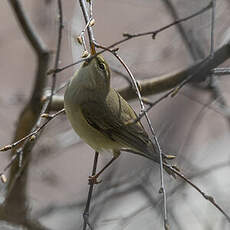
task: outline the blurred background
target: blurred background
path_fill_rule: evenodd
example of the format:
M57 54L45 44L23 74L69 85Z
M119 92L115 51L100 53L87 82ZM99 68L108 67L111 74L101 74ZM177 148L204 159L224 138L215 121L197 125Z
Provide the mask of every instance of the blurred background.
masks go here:
M187 176L207 194L213 196L218 204L230 215L230 204L229 200L230 184L228 176L230 172L229 131L229 75L217 76L218 91L226 103L221 106L211 88L209 80L187 84L175 97L166 99L152 109L149 113L154 128L164 151L177 155L175 163L182 171ZM25 229L63 229L67 230L82 229L83 220L82 215L87 198L88 186L88 177L91 173L94 155L93 150L78 138L66 119L64 114L49 123L36 143L31 153L32 157L29 162L29 172L26 179L26 207L30 219L38 221L40 228L25 227ZM125 152L101 177L102 183L95 186L90 212L90 222L94 229L163 229L163 204L162 195L158 193L160 186L159 166L147 160ZM137 80L149 79L184 69L209 55L210 47L211 9L192 19L158 34L154 40L149 36L134 39L122 44L118 53L128 65ZM37 62L36 56L20 28L9 3L1 0L0 15L1 24L0 31L0 74L1 78L0 91L0 147L12 142L19 115L29 98L33 87ZM192 1L180 0L141 0L101 0L93 2L93 16L97 22L93 28L97 42L107 46L121 39L124 32L136 33L156 30L180 18L188 16L208 5L209 0ZM221 213L198 193L179 178L175 179L165 175L165 181L167 194L168 216L170 229L182 230L208 230L229 229L229 223ZM30 1L22 0L22 4L28 17L54 57L56 49L58 29L58 16L57 1L53 0ZM61 55L59 66L63 67L79 59L83 49L74 41L85 25L78 1L62 1L64 25ZM229 39L230 4L228 0L217 1L215 16L215 51ZM104 56L112 68L112 84L117 90L129 85L116 71L126 72L111 54L105 53ZM0 229L23 229L23 224L20 220L6 221L0 214ZM57 74L57 86L67 81L79 66L74 66ZM1 153L0 172L7 165L10 153ZM99 159L98 170L109 161L111 156L102 155ZM1 203L5 202L6 185L0 183ZM129 102L139 113L140 108L136 99ZM218 67L230 67L230 61L226 60ZM147 98L153 102L162 95L154 95ZM51 77L47 76L48 80L47 89L50 88ZM53 58L50 62L50 68L53 68ZM147 131L149 132L144 119L142 119ZM230 47L226 52L230 53ZM63 94L64 90L58 94Z

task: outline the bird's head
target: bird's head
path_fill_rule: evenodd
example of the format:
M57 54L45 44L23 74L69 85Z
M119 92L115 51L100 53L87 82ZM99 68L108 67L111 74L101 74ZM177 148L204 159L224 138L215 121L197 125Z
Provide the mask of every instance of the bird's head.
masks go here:
M88 79L93 90L94 89L99 90L102 92L106 92L108 93L110 86L110 70L108 65L102 56L98 55L90 60L85 62L82 66L80 71L82 71Z

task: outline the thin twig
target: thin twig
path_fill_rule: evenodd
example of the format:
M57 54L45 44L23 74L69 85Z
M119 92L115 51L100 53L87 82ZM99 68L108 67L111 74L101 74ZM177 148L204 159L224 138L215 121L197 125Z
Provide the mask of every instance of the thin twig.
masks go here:
M211 73L217 75L230 75L230 68L216 68L212 69Z
M173 22L157 30L148 32L133 34L125 33L122 35L130 39L133 38L140 37L148 35L152 35L152 38L155 39L156 34L165 30L169 28L182 22L186 21L203 13L209 9L210 9L212 5L211 1L209 4L200 10L189 16L185 17L181 19L176 20ZM120 44L119 42L118 44Z
M138 117L136 119L132 120L129 121L128 124L136 123L136 122L140 121L143 116L144 116L145 112L147 113L148 112L155 106L163 100L170 96L174 91L174 89L171 90L162 96L158 99L153 102L148 101L147 103L146 101L143 97L142 100L144 103L149 105L149 107L143 111L140 112Z
M83 230L87 230L86 229L88 225L91 230L92 230L92 228L90 224L88 219L89 217L89 212L91 200L93 191L94 183L90 183L90 185L88 193L87 201L85 207L85 209L83 215L84 222L83 225ZM95 152L94 161L93 165L92 176L96 174L96 170L97 166L99 153L97 152Z
M170 170L182 179L187 183L190 185L196 190L207 200L212 204L226 217L229 222L230 222L230 216L218 205L213 197L209 195L204 192L196 185L189 179L187 178L180 172L172 166L165 164L163 165Z
M65 110L60 110L62 111L59 111L47 120L41 127L37 128L41 121L41 117L40 116L32 131L32 132L19 140L10 145L8 145L0 149L0 151L5 151L11 149L17 145L21 143L25 140L34 135L36 136L39 131L44 127L45 127L48 122L56 116L63 112ZM62 5L61 0L58 0L58 6L59 22L58 41L57 46L57 50L55 60L54 70L58 68L58 66L60 56L61 42L62 38L63 20ZM52 97L54 94L55 85L56 81L56 73L55 70L52 77L52 81L51 94L48 98L48 102L44 103L41 113L42 114L46 111L48 106L52 103ZM35 32L31 33L35 36ZM38 49L38 45L36 44L37 49ZM36 36L34 39L38 39ZM19 151L23 153L23 150ZM39 48L42 49L42 47Z
M214 56L214 37L215 21L215 16L216 4L216 0L212 0L212 4L211 17L211 24L210 39L211 37L210 42L211 42L210 47L210 55L212 59Z
M79 0L80 6L82 10L86 25L86 26L88 33L89 41L91 50L91 54L93 55L96 53L95 48L94 41L95 41L92 28L89 23L90 23L92 15L92 3L90 0L90 18L87 12L86 6L84 0ZM89 213L90 205L92 197L93 187L94 187L94 183L90 183L89 191L88 192L88 196L83 215L84 221L83 226L83 230L86 230L87 226L92 230L92 227L89 222ZM99 153L97 152L95 152L93 168L92 172L92 176L96 174L96 171Z
M34 142L34 141L39 134L39 133L48 123L51 120L66 110L63 109L52 115L46 114L44 114L47 119L41 126L36 129L37 125L39 125L41 121L41 117L40 117L32 130L35 130L23 138L16 142L10 145L6 146L0 150L1 151L5 151L14 147L19 144L23 142L22 146L18 149L17 148L16 153L13 154L10 161L0 173L0 177L4 176L7 169L8 169L11 167L18 157L20 158L18 159L22 158L24 151L25 147L27 146L29 142ZM23 160L25 161L23 165L21 161L19 168L20 169L12 180L11 185L8 190L8 194L10 194L11 190L12 190L13 186L18 178L18 175L20 175L23 169L27 162L27 161ZM48 102L48 100L44 105L42 111L43 112L45 112L47 110ZM8 198L7 196L6 201ZM32 143L31 146L32 148Z
M111 70L115 73L121 76L128 82L130 87L132 87L132 85L133 85L131 80L130 80L129 76L125 74L118 69L114 67L110 67Z
M91 51L92 55L93 54L97 53L95 52L94 41L95 41L92 28L91 26L87 26L87 28L89 40ZM87 12L86 3L85 5L85 0L79 0L80 5L81 9L82 10L86 25L91 21L91 19L88 14ZM92 14L92 11L91 12Z
M228 68L215 68L225 61L230 57L230 40L228 39L226 43L225 43L215 51L214 57L213 59L209 58L205 59L206 60L199 61L192 65L181 70L171 73L144 80L139 80L138 83L141 89L141 92L143 96L153 95L161 93L171 89L178 85L189 76L193 74L192 79L198 79L201 81L205 79L208 74L212 73L212 71L216 72L218 75L222 73L225 74L230 74L230 69ZM137 98L137 96L135 92L132 87L128 86L118 90L122 97L129 101ZM63 99L59 98L58 102L58 106L54 106L59 108L63 108ZM84 60L88 60L86 57ZM98 54L102 52L98 52ZM203 63L201 67L200 65Z
M88 0L89 4L89 18L92 18L93 16L93 0Z
M86 30L89 26L90 22L90 19L86 24L84 28L81 32L80 35L79 35L82 40L82 43L84 51L88 50L87 49L84 35Z
M204 176L216 170L222 169L226 167L226 168L229 167L230 163L229 161L223 161L225 162L218 163L214 165L213 165L210 167L202 170L196 169L199 170L198 172L194 173L191 175L187 176L189 180L193 180L192 179ZM169 193L170 196L177 192L183 185L187 184L186 181L184 181L182 182L172 189Z
M179 23L183 22L192 18L196 16L201 14L206 11L210 8L212 4L210 2L207 6L198 11L191 15L177 20L159 29L152 31L142 33L132 34L126 33L122 35L126 37L112 44L107 47L108 49L112 49L112 48L125 42L134 38L140 37L148 35L154 35L154 38L156 38L157 34L163 31L168 29L173 26ZM62 71L66 69L82 62L90 60L96 56L105 52L106 50L103 49L103 50L90 56L89 58L82 58L82 59L70 64L56 70L58 72ZM95 40L94 37L92 37L91 40L94 44ZM87 16L85 19L87 24L89 18ZM92 31L92 28L90 27L89 26L88 31ZM84 3L84 0L79 0L79 1ZM53 71L55 70L50 70L49 73Z
M58 4L58 14L59 22L58 39L56 53L55 61L54 66L54 70L58 69L59 62L60 58L61 44L62 39L63 23L62 3L62 1L61 0L57 0ZM52 99L53 97L56 84L56 76L57 72L55 71L53 72L52 81L51 90L51 94L49 98L49 109L52 103Z
M31 141L32 140L34 140L34 139L39 132L48 124L50 120L51 120L60 114L66 111L64 110L66 109L63 109L59 111L54 114L50 115L46 114L44 114L41 116L47 118L47 120L40 126L35 129L30 133L24 137L17 141L11 144L5 146L0 149L0 151L6 151L13 148L24 141L32 137ZM45 109L42 110L45 111L46 111L46 107ZM36 125L37 127L37 124Z
M151 122L146 111L142 98L138 85L138 84L132 73L126 64L121 58L121 57L117 55L116 51L113 51L102 46L97 44L94 45L99 48L108 50L110 52L116 57L126 70L130 77L134 86L135 86L136 92L140 103L141 109L141 111L144 115L147 121L149 127L151 131L153 137L156 144L157 150L158 155L159 153L160 166L160 170L161 186L160 191L163 195L164 207L164 226L166 230L168 229L167 209L167 204L166 193L164 184L163 171L163 165L162 152L161 147L157 138L154 130L151 124Z

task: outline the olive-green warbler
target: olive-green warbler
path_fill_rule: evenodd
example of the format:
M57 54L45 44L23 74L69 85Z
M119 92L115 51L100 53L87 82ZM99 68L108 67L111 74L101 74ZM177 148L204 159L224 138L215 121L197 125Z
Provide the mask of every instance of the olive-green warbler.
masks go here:
M123 148L133 150L135 154L139 154L159 163L159 156L146 132L143 127L140 121L134 122L137 118L137 116L131 107L114 89L110 87L110 70L108 65L102 57L99 55L85 62L75 74L69 83L65 92L64 99L64 105L67 116L72 126L78 135L89 145L96 151L100 152L105 150L113 152L113 160L99 172L94 179L98 177L101 172L115 159L119 156L120 152ZM172 156L163 155L163 159L170 158Z

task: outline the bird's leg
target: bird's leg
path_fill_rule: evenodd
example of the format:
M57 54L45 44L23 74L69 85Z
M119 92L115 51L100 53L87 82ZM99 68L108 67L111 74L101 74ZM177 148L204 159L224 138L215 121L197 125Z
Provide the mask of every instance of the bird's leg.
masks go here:
M88 178L89 184L97 184L101 183L101 180L98 181L97 179L102 173L103 172L104 172L106 168L107 168L117 159L120 154L121 153L115 153L113 157L100 171L94 175L88 177L90 178Z

